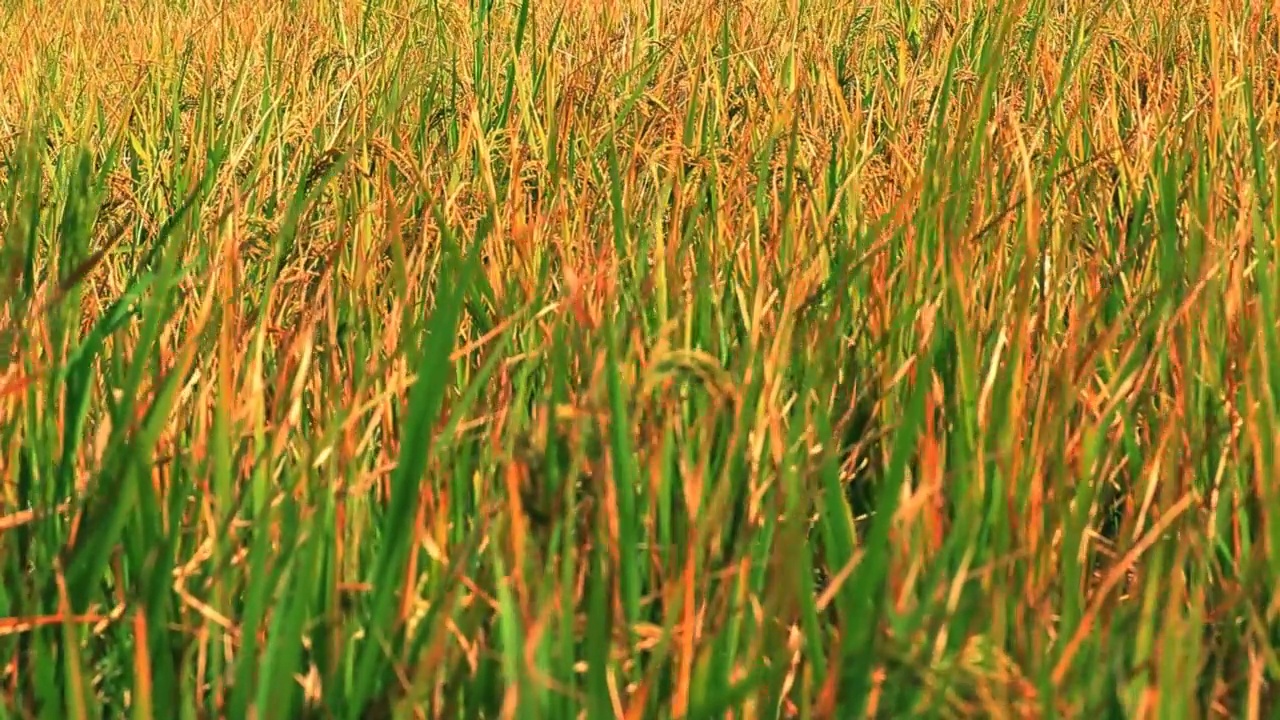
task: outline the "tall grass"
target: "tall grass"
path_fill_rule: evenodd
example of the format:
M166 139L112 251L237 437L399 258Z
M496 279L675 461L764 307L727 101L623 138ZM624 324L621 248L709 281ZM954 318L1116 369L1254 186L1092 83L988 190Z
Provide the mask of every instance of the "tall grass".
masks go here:
M1280 238L1280 17L1257 0L1042 0L533 3L528 0L173 0L5 2L0 18L0 385L0 717L437 718L1270 717L1280 676L1280 465Z

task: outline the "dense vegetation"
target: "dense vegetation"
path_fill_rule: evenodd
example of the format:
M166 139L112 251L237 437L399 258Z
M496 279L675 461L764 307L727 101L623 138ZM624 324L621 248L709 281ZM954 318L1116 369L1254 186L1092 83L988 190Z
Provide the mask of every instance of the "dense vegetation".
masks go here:
M0 717L446 718L1263 717L1275 712L1280 666L1280 256L1280 23L1275 5L1251 0L1143 0L536 2L528 0L68 0L2 0L0 89Z

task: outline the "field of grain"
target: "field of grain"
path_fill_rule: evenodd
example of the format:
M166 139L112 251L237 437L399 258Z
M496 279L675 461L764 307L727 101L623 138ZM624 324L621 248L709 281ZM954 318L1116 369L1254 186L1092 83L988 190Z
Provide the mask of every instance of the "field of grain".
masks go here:
M504 0L0 0L0 716L4 718L520 718L1263 718L1280 711L1280 9L1257 0L619 0L615 2Z

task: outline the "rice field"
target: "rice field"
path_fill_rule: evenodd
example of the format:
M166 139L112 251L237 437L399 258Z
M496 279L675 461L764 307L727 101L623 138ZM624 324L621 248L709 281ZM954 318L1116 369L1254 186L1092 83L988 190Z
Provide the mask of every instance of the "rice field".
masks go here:
M1271 718L1280 705L1280 6L1249 0L619 0L612 2L505 0L0 0L0 561L0 718L360 719Z

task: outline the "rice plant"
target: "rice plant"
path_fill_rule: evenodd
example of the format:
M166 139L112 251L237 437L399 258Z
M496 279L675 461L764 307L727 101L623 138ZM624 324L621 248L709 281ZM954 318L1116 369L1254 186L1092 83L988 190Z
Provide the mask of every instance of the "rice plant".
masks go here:
M588 718L1264 718L1280 711L1280 147L1280 8L1253 0L648 1L414 0L4 0L0 20L0 686L1 718Z

